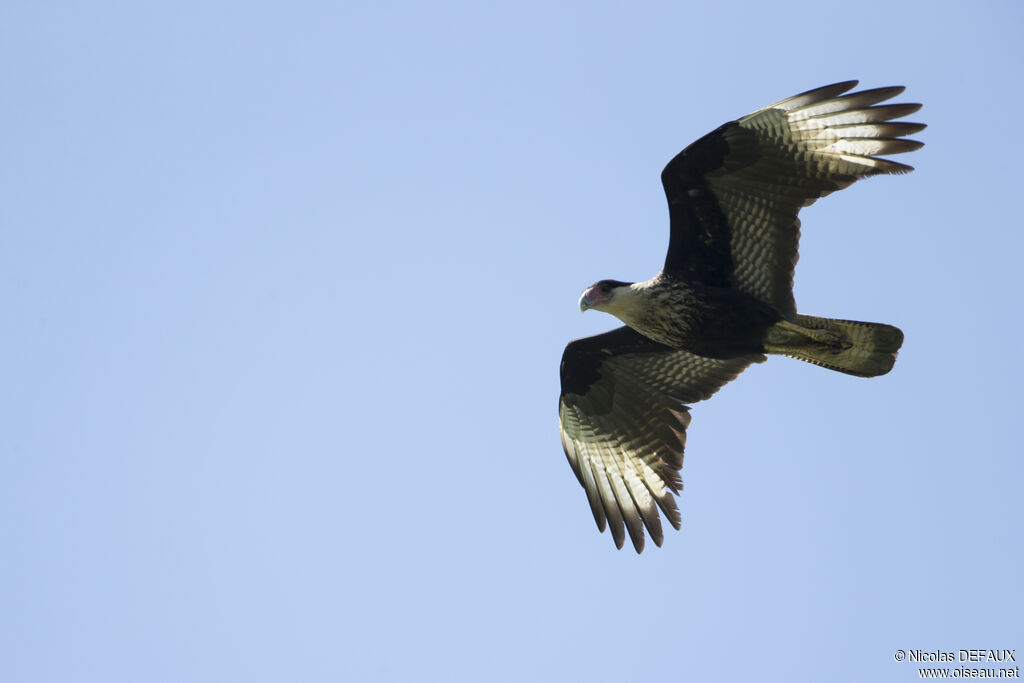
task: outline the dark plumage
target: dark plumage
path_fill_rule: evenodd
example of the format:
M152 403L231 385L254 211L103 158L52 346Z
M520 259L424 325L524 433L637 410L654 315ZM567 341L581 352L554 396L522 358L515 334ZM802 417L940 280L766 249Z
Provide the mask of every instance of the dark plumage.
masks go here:
M664 540L658 508L676 529L681 525L676 503L691 403L708 398L750 364L763 361L766 354L787 355L845 373L867 377L888 373L904 338L900 330L888 325L798 315L791 290L800 229L799 209L868 175L909 172L911 167L876 156L914 151L923 144L903 137L924 129L924 124L891 121L919 110L919 104L879 105L904 90L897 86L845 94L858 83L850 80L799 94L722 126L682 150L661 172L669 205L671 233L664 267L653 279L639 284L603 279L586 290L579 301L581 309L593 308L617 315L627 326L568 343L561 362L560 430L564 451L586 494L599 529L609 526L618 548L628 533L637 552L644 548L644 527L658 546Z

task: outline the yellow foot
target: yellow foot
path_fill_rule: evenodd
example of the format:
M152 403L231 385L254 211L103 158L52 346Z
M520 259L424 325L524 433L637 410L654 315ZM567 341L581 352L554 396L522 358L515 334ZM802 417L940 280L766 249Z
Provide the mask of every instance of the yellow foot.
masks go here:
M765 348L770 351L781 347L806 345L808 339L836 350L844 350L853 346L838 332L825 329L814 329L801 326L784 320L777 323L768 330L765 339Z

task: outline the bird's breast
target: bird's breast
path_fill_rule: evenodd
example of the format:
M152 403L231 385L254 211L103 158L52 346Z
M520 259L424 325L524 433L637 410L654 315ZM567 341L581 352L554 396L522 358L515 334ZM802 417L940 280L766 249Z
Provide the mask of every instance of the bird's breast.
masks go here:
M768 304L735 289L690 285L680 281L651 285L643 290L627 316L618 316L628 325L645 336L668 346L713 358L724 359L763 351L763 338L767 329L782 317Z

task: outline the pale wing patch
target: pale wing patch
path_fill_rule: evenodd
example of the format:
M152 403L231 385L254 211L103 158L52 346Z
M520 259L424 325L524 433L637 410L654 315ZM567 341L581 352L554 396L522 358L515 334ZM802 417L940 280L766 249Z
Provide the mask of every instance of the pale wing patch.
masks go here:
M735 287L773 304L783 315L792 316L796 311L792 295L792 279L797 257L799 234L798 210L834 191L845 188L862 177L883 173L905 173L913 167L877 156L906 153L920 148L922 143L901 137L923 130L924 124L891 121L918 111L919 104L878 104L903 92L901 85L843 94L857 84L855 80L813 90L781 101L738 120L739 125L723 133L731 151L720 169L707 173L707 180L730 226Z
M682 466L687 427L690 423L689 409L683 403L706 399L750 364L764 359L758 355L728 360L711 360L678 350L656 353L632 353L608 356L600 365L600 377L583 394L563 393L559 408L561 440L568 459L586 493L598 529L609 528L617 547L622 546L628 534L637 553L643 550L645 539L644 528L658 546L664 541L659 509L676 529L682 523L674 496L682 489L678 471Z

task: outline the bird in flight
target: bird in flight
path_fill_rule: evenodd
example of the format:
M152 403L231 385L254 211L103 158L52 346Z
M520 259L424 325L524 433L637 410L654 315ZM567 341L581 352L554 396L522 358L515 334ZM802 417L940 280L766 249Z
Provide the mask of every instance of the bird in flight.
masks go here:
M907 173L913 168L879 156L916 151L924 143L904 138L925 128L924 124L893 121L918 111L920 104L880 104L904 92L902 85L852 92L858 81L846 81L804 92L725 124L690 145L669 162L660 175L669 204L670 240L663 269L647 282L598 281L583 292L578 306L610 313L626 324L609 332L569 342L561 359L560 435L567 458L586 495L599 530L609 527L616 546L621 549L627 532L637 553L644 549L645 529L658 546L664 541L659 509L677 530L681 520L674 495L680 492L686 430L690 423L689 404L706 399L750 365L772 354L789 356L847 374L870 378L890 372L903 339L902 331L890 325L798 315L792 291L800 228L798 210L869 175Z

